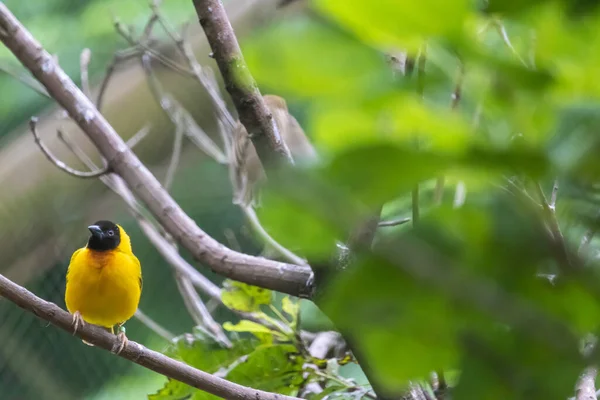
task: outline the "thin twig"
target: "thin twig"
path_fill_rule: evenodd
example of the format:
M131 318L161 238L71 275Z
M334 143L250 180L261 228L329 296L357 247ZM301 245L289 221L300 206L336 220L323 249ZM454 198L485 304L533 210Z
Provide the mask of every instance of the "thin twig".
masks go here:
M91 51L89 48L85 48L82 52L80 56L80 65L81 83L81 87L83 92L87 97L91 99L91 92L89 80L89 66L91 59Z
M147 44L133 38L130 32L125 28L121 22L115 20L114 25L116 32L126 40L130 45L144 51L140 52L147 54L172 70L187 76L194 76L192 71L180 65L176 62L166 57L147 45Z
M411 220L414 227L418 222L420 217L419 203L420 201L419 185L418 182L414 187L412 191L412 218Z
M450 106L451 110L456 110L462 98L462 88L465 74L463 61L459 60L459 63L455 87L451 95L451 104Z
M40 94L46 97L50 98L50 96L42 85L28 74L24 74L7 64L3 63L0 66L0 72L3 72L9 75L13 78L19 81L31 89Z
M544 193L540 183L536 182L534 185L536 192L543 209L545 222L549 230L554 242L554 246L551 247L556 250L559 263L562 267L572 269L576 267L570 259L570 256L565 239L560 228L556 215L554 207L551 207Z
M151 125L147 124L144 126L132 136L128 139L126 143L129 148L132 149L138 144L147 136L150 131Z
M173 148L171 158L166 172L165 179L163 185L166 190L169 191L171 187L174 180L175 176L180 160L182 150L183 138L183 128L179 125L175 127L175 131L173 143Z
M289 250L280 244L268 234L261 224L254 210L251 206L239 205L255 233L259 235L260 239L267 245L271 247L279 253L283 258L292 263L299 265L308 265L306 261Z
M421 48L418 58L417 73L417 93L420 99L423 100L425 92L425 71L427 56L427 46L425 43ZM420 201L419 182L414 187L412 191L412 223L414 227L418 223L420 216ZM416 138L417 141L416 146L418 150L419 144L419 137Z
M506 46L508 47L515 56L523 65L527 66L526 62L519 54L512 44L505 28L501 21L496 18L493 23Z
M590 243L597 231L595 228L591 228L587 230L586 231L583 236L578 249L578 253L579 255L583 255Z
M533 69L536 69L536 48L537 42L536 31L535 29L531 29L531 41L529 55L529 61Z
M400 219L396 219L387 221L381 221L378 223L378 227L391 227L398 226L402 225L411 221L411 218L398 218Z
M417 71L417 93L422 100L425 94L425 71L427 59L427 45L423 44L420 50L418 58Z
M451 95L450 110L455 111L458 107L462 98L462 89L464 77L464 65L460 59L458 69L457 76L454 89ZM434 191L434 203L439 205L443 200L444 193L445 187L445 176L441 176L437 178L436 185ZM461 204L460 199L458 196L458 186L457 188L455 198L455 207L457 207L456 204ZM466 191L461 192L466 194ZM459 201L456 200L458 197ZM464 199L462 201L464 204Z
M189 113L177 102L170 96L165 94L161 86L152 69L150 58L147 54L144 54L141 59L142 66L146 74L148 84L154 97L170 120L175 125L176 129L180 129L182 133L186 135L188 139L207 155L211 157L216 161L220 163L227 163L227 159L225 155L214 142L196 123Z
M138 49L135 48L131 49L126 49L118 51L114 54L112 60L107 66L105 74L101 83L99 91L96 98L96 106L98 110L102 110L103 100L104 96L107 90L109 84L119 64L125 61L139 56L142 52Z
M215 321L203 302L192 285L191 281L181 274L175 273L175 277L178 288L182 296L185 305L196 324L203 326L227 347L231 347L232 345L230 341L223 331L221 326Z
M558 190L559 188L559 183L557 178L554 182L550 200L549 204L548 204L550 209L554 212L555 212L557 197Z
M453 207L455 208L459 208L463 206L465 202L467 190L464 181L459 181L456 185L455 194L453 202Z
M134 316L143 324L158 335L170 342L176 337L172 333L145 314L142 310L138 308Z
M139 42L145 43L149 43L150 42L152 38L152 34L154 26L158 21L158 16L157 14L153 12L147 22L143 30L143 32L139 40Z
M116 53L112 59L107 68L99 89L96 100L96 106L98 110L102 110L103 100L109 84L112 77L115 71L117 66L122 60Z
M37 131L37 127L38 117L31 117L29 125L34 138L35 142L49 161L61 170L75 177L88 179L89 178L97 178L106 174L109 172L109 168L107 167L94 171L79 171L70 167L53 155L42 141Z
M239 385L194 368L182 362L170 358L160 353L151 350L136 342L129 340L118 356L161 374L222 398L234 400L260 399L265 400L290 400L298 398L257 390ZM102 328L91 324L80 326L75 332L73 324L73 316L53 303L45 301L24 288L14 283L0 275L0 295L27 311L48 322L98 347L109 351L120 343L118 338ZM0 2L0 14L3 7Z

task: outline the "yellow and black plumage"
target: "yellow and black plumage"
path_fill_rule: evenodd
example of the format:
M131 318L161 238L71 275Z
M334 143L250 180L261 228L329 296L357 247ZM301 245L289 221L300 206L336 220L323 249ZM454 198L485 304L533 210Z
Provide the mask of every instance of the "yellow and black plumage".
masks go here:
M142 291L142 279L141 266L139 261L132 251L130 238L122 227L110 221L99 221L88 227L91 235L86 246L75 251L72 255L67 274L67 278L65 300L68 311L73 314L73 321L76 331L78 327L85 322L108 328L113 334L115 325L122 325L133 316L137 309ZM119 344L112 350L118 354L125 347L127 340L124 332L119 332Z

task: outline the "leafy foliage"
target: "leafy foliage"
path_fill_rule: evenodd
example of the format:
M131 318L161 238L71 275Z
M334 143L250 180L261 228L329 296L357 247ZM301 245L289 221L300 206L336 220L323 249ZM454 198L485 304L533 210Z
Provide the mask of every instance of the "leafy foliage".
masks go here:
M314 9L326 18L286 21L260 33L243 47L252 70L265 90L284 94L308 109L306 125L322 156L322 163L309 170L271 172L260 218L277 239L313 260L331 260L336 242L343 242L382 204L385 218L415 217L420 210L420 220L394 228L379 228L372 245L362 242L348 268L320 284L320 306L368 363L370 379L399 394L412 381L425 379L431 371L461 370L452 398L567 398L587 362L579 351L579 340L598 329L599 284L595 258L577 248L586 229L597 231L598 199L598 86L591 73L597 62L598 35L589 30L600 21L598 8L569 2L501 2L385 1L374 4L358 1L314 0ZM386 53L396 54L407 50L406 72L386 63ZM558 274L558 282L542 277Z
M259 311L261 305L266 305L271 303L271 291L261 288L244 284L236 281L229 280L225 282L223 286L222 300L226 306L231 309L244 312L252 312Z
M204 371L216 374L228 380L257 389L295 396L309 383L319 380L345 382L336 369L332 370L327 360L318 360L310 357L304 343L298 338L299 301L286 296L282 297L277 307L271 292L238 282L226 281L222 296L228 306L243 307L244 311L250 313L257 322L243 319L236 323L226 322L223 326L230 334L232 346L227 348L222 343L199 328L192 334L186 334L177 338L166 354ZM216 397L174 380L170 380L154 394L147 396L151 400L172 400L186 398L198 400L211 399ZM340 386L339 382L333 391L342 392L356 388L350 383ZM314 371L327 371L319 375ZM340 360L341 365L349 360ZM337 365L338 361L334 359L333 363Z

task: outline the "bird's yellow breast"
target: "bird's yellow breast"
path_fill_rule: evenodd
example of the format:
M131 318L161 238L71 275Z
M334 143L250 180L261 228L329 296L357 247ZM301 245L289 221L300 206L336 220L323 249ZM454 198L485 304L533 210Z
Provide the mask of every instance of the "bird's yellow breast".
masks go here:
M72 313L79 311L85 322L107 327L112 327L131 318L137 309L141 294L141 269L139 261L131 251L129 240L122 230L122 243L116 249L107 251L95 251L86 247L78 250L72 256L67 275L67 281L65 298L67 309Z

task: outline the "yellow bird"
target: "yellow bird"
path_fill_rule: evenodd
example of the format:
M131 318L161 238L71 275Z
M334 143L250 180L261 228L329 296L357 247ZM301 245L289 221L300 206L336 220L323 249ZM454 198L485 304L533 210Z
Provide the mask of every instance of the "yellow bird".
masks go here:
M126 347L127 338L121 328L124 323L133 316L138 307L142 289L142 275L140 262L132 251L130 238L122 227L110 221L99 221L87 227L91 233L86 246L77 250L73 254L68 268L67 277L65 300L68 311L73 315L73 323L75 331L86 322L108 328L114 335L114 326L118 325L119 331L117 344L112 351L118 354Z

